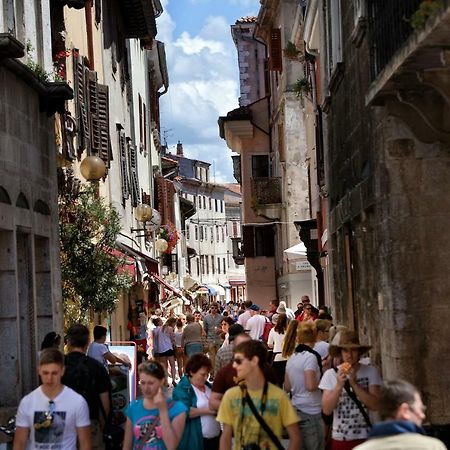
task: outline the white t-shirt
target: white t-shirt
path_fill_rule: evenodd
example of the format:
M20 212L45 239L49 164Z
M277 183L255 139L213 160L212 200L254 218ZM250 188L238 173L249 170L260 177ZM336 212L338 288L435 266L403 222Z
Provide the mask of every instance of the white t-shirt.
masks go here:
M247 310L240 314L237 321L238 325L239 323L246 331L247 329L247 323L250 318L251 318L251 314L249 310Z
M312 391L308 391L305 386L304 371L308 370L316 372L317 381L320 381L320 370L316 356L310 352L305 351L298 353L294 353L288 360L286 367L286 372L291 383L292 403L296 409L308 414L321 414L321 402L322 394L320 390Z
M103 343L98 343L94 341L89 346L87 353L88 356L91 357L99 362L108 370L108 362L105 360L104 355L109 352L109 349L107 345Z
M284 361L287 359L282 356L281 351L282 353L283 343L285 338L285 334L281 334L278 332L273 328L272 328L269 333L267 345L268 344L269 347L273 347L273 353L277 353L274 358L274 362L280 361Z
M332 435L333 439L342 441L347 440L366 439L369 433L369 429L359 409L355 403L348 395L344 388L343 388L336 408L333 415L333 422ZM382 380L377 369L372 366L360 365L357 374L357 383L366 390L368 391L369 387L375 385L382 386ZM319 388L323 390L332 390L336 387L337 381L335 369L329 369L324 374L320 383ZM367 412L369 410L363 405Z
M90 426L89 411L88 406L83 397L64 385L64 388L51 404L49 399L39 387L24 397L19 404L16 420L16 426L21 427L28 428L30 432L27 448L27 450L75 450L77 439L77 428ZM50 413L53 417L49 426L46 426L46 418Z
M313 348L317 353L319 353L323 360L327 358L329 353L329 343L328 343L324 341L317 341Z
M266 320L267 319L263 316L258 314L252 317L247 321L246 328L251 338L255 340L261 340L262 334L263 336Z
M209 415L200 415L201 422L202 434L204 438L213 438L219 435L221 430L219 422L217 422L215 416ZM197 398L197 408L204 408L209 407L209 398L211 394L211 389L205 385L205 392L204 392L192 385Z

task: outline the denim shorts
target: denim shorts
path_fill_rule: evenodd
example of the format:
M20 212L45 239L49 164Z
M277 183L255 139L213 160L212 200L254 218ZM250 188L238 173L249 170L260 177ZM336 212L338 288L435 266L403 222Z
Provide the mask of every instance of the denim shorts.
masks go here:
M302 437L302 441L301 450L324 450L325 446L325 441L324 426L322 417L321 413L315 414L308 414L302 411L296 410L300 418L300 422L299 425Z

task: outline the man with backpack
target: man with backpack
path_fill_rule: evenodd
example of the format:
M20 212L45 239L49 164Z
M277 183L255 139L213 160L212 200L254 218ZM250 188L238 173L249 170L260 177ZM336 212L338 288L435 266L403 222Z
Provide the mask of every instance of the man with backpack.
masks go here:
M67 333L67 339L69 351L65 358L65 372L62 380L63 384L71 388L84 397L89 407L89 414L91 422L92 450L104 450L103 433L103 429L109 415L111 407L110 397L111 389L111 383L107 372L103 365L94 359L86 355L89 342L89 331L87 327L81 324L75 324L70 327Z

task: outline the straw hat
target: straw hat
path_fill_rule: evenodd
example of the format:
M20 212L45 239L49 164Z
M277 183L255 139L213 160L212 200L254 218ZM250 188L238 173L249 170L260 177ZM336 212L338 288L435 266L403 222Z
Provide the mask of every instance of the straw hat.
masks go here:
M359 349L361 355L368 351L373 347L366 345L361 345L357 333L354 331L346 329L338 332L334 337L330 344L329 349L329 353L332 357L339 356L342 349Z

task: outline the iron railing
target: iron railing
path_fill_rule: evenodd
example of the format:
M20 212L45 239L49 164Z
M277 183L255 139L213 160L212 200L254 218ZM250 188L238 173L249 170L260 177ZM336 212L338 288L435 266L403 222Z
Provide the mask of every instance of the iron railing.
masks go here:
M252 189L252 196L256 205L263 205L277 203L281 203L281 177L259 177L251 179Z
M368 0L369 35L370 43L371 71L371 79L374 80L377 76L386 66L397 50L403 46L409 37L414 31L410 23L411 16L417 11L423 0ZM439 0L443 5L447 6L450 0Z

